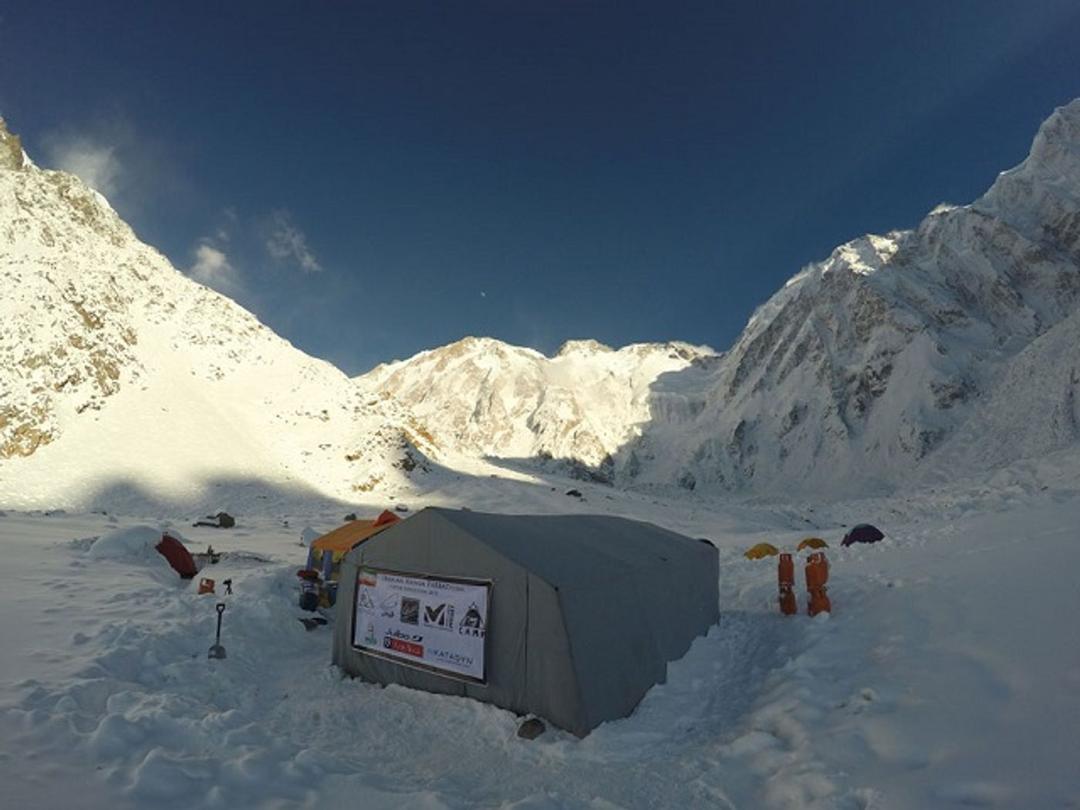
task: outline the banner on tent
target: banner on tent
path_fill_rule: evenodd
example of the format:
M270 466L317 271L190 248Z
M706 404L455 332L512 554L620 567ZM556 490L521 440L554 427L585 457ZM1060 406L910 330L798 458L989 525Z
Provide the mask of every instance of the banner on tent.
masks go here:
M485 662L486 636L491 583L487 582L389 571L364 567L358 570L353 631L353 646L365 652L423 668L482 683L486 682Z

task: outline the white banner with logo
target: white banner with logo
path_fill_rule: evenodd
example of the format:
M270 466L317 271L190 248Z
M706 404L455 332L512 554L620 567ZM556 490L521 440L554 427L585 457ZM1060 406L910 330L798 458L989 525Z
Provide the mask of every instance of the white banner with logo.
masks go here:
M352 645L362 650L410 664L485 683L485 640L491 583L392 572L362 567L358 572Z

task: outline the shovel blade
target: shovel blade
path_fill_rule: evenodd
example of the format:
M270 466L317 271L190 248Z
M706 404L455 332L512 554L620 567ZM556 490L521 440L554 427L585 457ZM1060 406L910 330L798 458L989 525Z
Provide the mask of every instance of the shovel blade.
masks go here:
M224 659L227 657L225 647L219 644L212 645L208 652L208 658L213 659Z

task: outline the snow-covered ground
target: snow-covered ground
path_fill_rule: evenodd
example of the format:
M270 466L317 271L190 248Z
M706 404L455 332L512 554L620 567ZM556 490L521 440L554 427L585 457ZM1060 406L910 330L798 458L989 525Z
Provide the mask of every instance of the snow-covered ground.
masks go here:
M0 767L5 807L316 807L527 808L764 807L911 808L959 806L1080 807L1080 634L1074 629L1080 610L1080 506L1075 457L1040 468L896 499L823 505L733 505L701 499L665 500L579 484L585 503L539 484L482 479L456 484L458 503L501 511L603 511L648 519L719 543L722 622L669 669L668 682L652 689L631 717L603 725L582 741L553 729L531 743L516 738L517 717L486 704L343 679L330 664L330 629L305 630L298 620L294 571L304 561L298 535L307 524L326 530L339 523L345 508L333 503L254 500L231 532L191 528L193 515L176 510L127 516L9 512L0 517L0 540L5 556L0 593ZM199 596L154 554L103 555L92 552L92 538L141 524L172 527L197 551L209 543L229 554L211 572L236 584L224 617L225 660L208 660L216 597ZM761 539L789 548L808 533L830 541L832 616L782 618L775 608L775 561L747 561L740 552ZM861 519L879 523L890 536L877 546L840 549L841 524ZM427 502L453 503L449 493L431 493Z

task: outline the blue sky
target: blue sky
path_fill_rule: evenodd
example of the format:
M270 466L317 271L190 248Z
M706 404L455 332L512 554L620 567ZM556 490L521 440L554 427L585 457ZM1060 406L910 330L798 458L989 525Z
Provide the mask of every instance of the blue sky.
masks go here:
M1073 2L917 2L505 3L59 3L25 0L0 7L0 112L40 164L77 169L106 193L143 239L164 251L177 266L229 293L292 343L353 373L473 333L552 351L568 338L592 337L611 344L676 338L726 349L756 307L802 266L863 232L914 226L938 201L968 202L988 187L996 173L1022 160L1040 120L1080 92L1080 4Z

